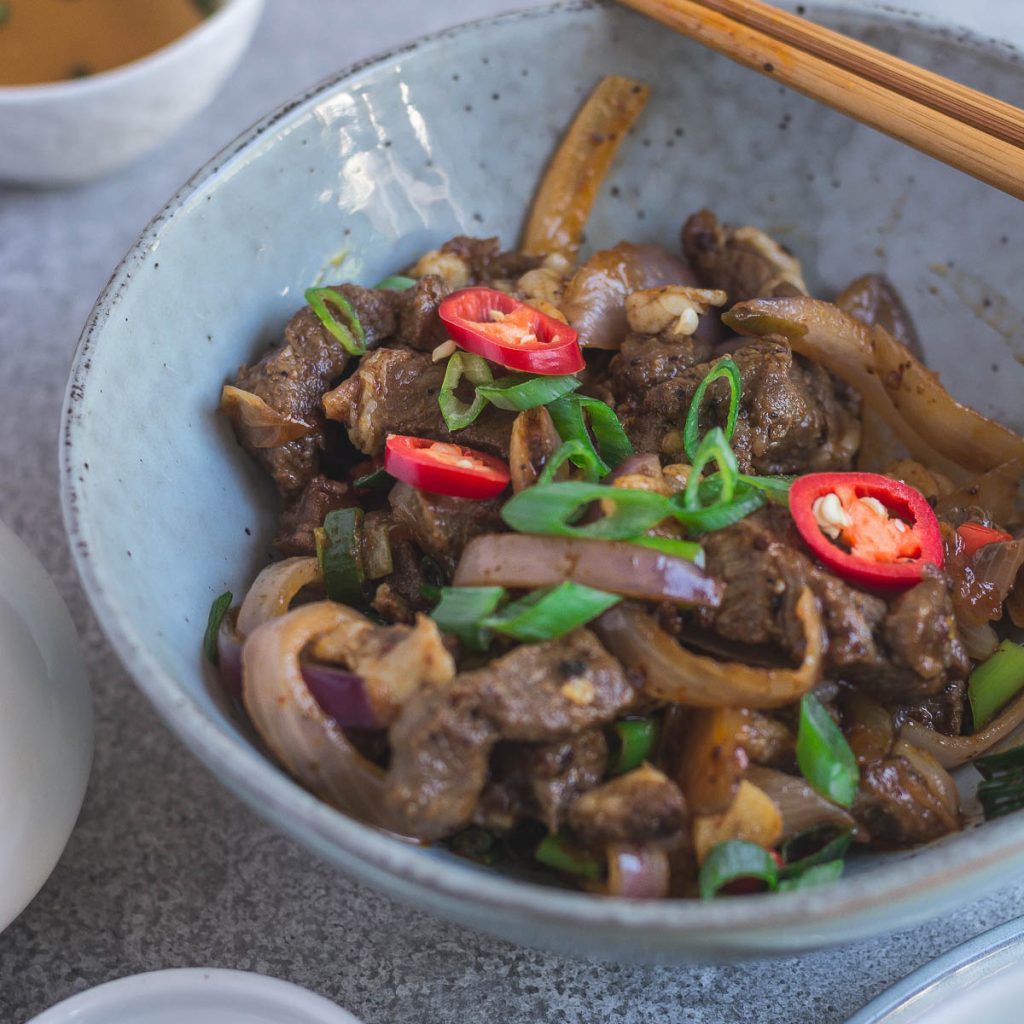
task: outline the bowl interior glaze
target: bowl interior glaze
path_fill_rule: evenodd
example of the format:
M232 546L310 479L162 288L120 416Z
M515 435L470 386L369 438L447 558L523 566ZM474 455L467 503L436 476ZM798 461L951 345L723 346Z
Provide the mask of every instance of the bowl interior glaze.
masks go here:
M832 891L701 903L632 904L533 886L390 840L320 804L267 761L219 695L199 650L210 599L227 588L239 596L266 559L277 501L215 412L220 386L275 339L319 273L370 284L455 233L496 234L512 245L542 168L579 103L600 76L614 71L652 83L653 97L601 194L587 234L591 248L626 238L676 246L681 221L705 204L727 219L763 225L802 257L812 290L828 297L864 271L884 271L897 283L917 319L930 362L959 397L1019 427L1024 345L1013 253L1023 229L1018 203L625 11L601 4L577 3L456 29L352 69L268 118L202 170L153 222L116 273L88 323L69 383L62 436L65 512L75 554L96 613L137 681L171 725L221 779L271 821L362 880L461 922L514 940L625 959L673 960L800 951L905 926L972 897L1024 868L1024 823L1008 819L903 857L870 859ZM1014 102L1024 101L1024 79L1015 53L933 24L888 13L851 13L831 4L809 6L823 21Z

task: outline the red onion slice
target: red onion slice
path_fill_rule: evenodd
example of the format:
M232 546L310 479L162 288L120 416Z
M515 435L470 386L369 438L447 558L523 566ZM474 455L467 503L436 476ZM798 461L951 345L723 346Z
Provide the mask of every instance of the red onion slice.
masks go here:
M666 852L659 847L621 843L609 845L607 849L608 877L608 891L610 895L636 899L661 899L669 896L670 882L670 865Z
M230 611L224 617L219 628L217 638L218 661L217 665L224 688L235 699L242 699L242 638L236 630L237 611Z
M383 724L376 715L368 694L365 681L361 675L338 668L314 663L304 663L301 668L303 680L323 711L343 728L372 729L383 729Z

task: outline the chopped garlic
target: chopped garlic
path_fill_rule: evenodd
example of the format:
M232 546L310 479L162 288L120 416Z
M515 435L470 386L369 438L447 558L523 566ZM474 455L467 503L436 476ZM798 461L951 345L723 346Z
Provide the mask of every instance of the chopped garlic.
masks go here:
M596 696L596 691L593 682L585 677L579 676L569 679L561 688L561 693L571 703L581 706L593 704Z
M631 329L642 334L655 335L670 328L673 334L687 336L693 335L699 325L701 315L706 314L711 306L722 306L726 300L726 293L719 290L702 289L683 286L668 286L659 288L644 289L627 296L626 303L627 320Z
M437 250L432 250L424 255L417 263L411 272L411 276L418 278L430 274L438 275L453 289L459 289L465 287L469 282L469 268L464 260L452 253L443 253Z
M432 362L436 363L453 355L457 350L457 346L455 342L449 339L436 347L431 353Z

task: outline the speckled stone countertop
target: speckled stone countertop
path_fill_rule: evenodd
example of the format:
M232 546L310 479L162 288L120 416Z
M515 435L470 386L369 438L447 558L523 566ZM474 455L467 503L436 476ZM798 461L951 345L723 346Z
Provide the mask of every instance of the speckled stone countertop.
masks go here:
M714 968L637 968L593 964L512 947L414 913L356 885L268 828L217 783L163 726L125 674L91 617L69 561L59 512L56 452L57 424L65 376L80 327L110 271L143 225L192 171L260 115L338 67L429 31L520 5L528 0L373 0L270 0L250 58L204 115L143 163L103 183L60 192L0 190L0 517L23 537L55 577L82 634L94 685L98 723L95 768L80 822L53 877L29 909L0 938L0 1024L19 1023L77 991L126 974L174 966L209 965L258 971L291 980L326 995L371 1024L646 1022L838 1023L895 980L959 942L1015 916L1024 904L1024 883L926 927L843 950L796 959ZM993 34L1005 30L994 19L1011 13L1011 0L958 4L949 5ZM918 7L937 14L946 2L919 0Z

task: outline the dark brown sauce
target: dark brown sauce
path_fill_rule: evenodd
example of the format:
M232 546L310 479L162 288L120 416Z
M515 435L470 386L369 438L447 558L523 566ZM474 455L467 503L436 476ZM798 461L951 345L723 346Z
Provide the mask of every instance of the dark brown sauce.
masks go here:
M142 57L166 45L196 26L217 5L215 0L0 0L0 85L31 85L83 77L117 67Z

